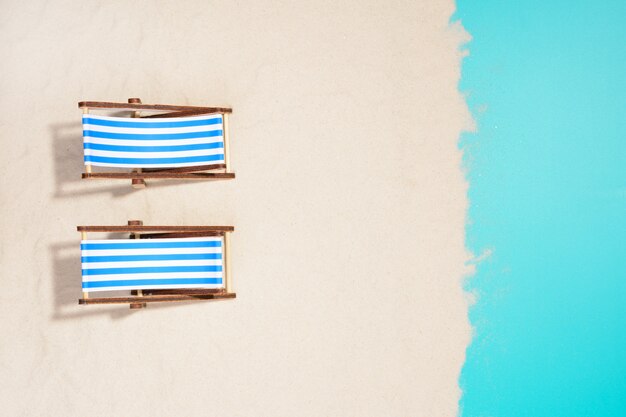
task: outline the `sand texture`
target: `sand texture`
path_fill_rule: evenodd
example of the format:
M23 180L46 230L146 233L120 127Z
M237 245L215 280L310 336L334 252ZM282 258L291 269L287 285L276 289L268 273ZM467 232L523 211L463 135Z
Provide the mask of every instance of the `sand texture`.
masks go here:
M457 142L461 132L472 125L463 97L457 90L465 31L448 23L454 8L453 1L405 2L356 1L352 2L151 2L3 1L0 52L1 223L0 382L1 414L9 416L454 416L459 398L458 378L470 336L466 300L461 285L469 255L464 248L466 189ZM141 312L122 306L80 306L80 257L76 224L124 224L129 219L141 219L147 224L234 224L232 267L237 300L152 306ZM151 182L146 190L134 191L126 181L80 181L83 166L79 100L123 101L137 96L147 103L233 106L231 156L237 180L221 182Z

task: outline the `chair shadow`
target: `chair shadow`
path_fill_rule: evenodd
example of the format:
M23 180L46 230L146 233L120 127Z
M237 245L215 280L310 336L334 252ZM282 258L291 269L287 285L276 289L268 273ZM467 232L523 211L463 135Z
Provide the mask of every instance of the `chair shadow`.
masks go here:
M186 302L148 303L147 308L131 310L128 304L91 305L78 305L78 299L82 297L81 289L81 265L79 244L78 240L64 243L55 243L49 246L49 253L53 263L53 312L51 318L59 321L107 315L114 320L124 319L139 312L148 313L144 310L152 311L176 308L195 305L194 301ZM100 292L99 296L121 295L118 292ZM128 236L118 234L112 234L106 238L123 238ZM213 302L226 300L209 300Z
M130 180L109 180L115 181L115 185L107 184L108 180L85 180L80 177L84 171L83 152L82 122L75 122L49 124L54 152L54 169L55 185L54 198L72 198L89 195L107 193L116 198L124 197L142 190L133 188ZM147 180L147 186L151 188L161 188L206 181L196 180L162 179L164 180ZM117 170L104 167L98 167L99 172L112 172ZM88 190L80 183L90 182ZM125 116L127 113L117 113L113 116Z
M80 186L81 182L86 180L81 179L81 174L84 170L83 157L83 152L82 123L78 121L69 123L58 123L49 125L52 138L54 153L54 165L55 187L54 198L72 198L81 196L105 193L109 193L114 197L123 197L128 195L135 191L129 184L105 185L96 185L87 190Z
M78 300L82 295L80 290L81 284L81 267L79 243L75 241L64 243L56 243L49 246L49 253L53 263L53 290L54 306L52 316L52 320L69 320L83 317L109 315L113 319L122 319L127 317L134 312L128 309L119 308L111 308L111 306L106 306L102 309L95 309L87 310L85 306L78 306Z

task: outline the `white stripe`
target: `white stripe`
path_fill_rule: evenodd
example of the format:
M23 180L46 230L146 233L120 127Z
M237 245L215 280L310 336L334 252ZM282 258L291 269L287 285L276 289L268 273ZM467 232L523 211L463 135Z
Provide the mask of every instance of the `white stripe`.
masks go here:
M135 286L113 287L89 288L83 288L82 291L85 292L112 291L124 291L130 289L166 289L189 288L224 288L224 283L220 284L185 284L184 286L178 285L149 285Z
M205 260L178 260L156 261L131 261L109 262L88 262L82 263L82 269L96 269L119 268L148 267L177 266L191 266L214 265L222 265L222 260L218 259L207 259Z
M222 253L222 247L207 247L205 248L170 248L148 249L115 249L95 250L91 249L85 250L81 250L81 256L112 256L135 255L152 255L175 254L197 254L218 253Z
M93 282L115 280L137 280L150 279L193 278L222 278L222 272L181 272L179 273L148 273L126 274L93 275L83 276L83 282Z
M93 119L108 120L126 122L128 121L144 123L165 122L189 121L202 120L210 120L219 118L223 118L221 113L213 113L208 115L200 116L179 117L173 118L140 118L118 117L90 114L88 117Z
M170 158L194 156L200 156L222 154L224 152L223 148L217 148L213 149L193 150L184 151L164 152L128 152L110 151L86 149L84 151L85 156L86 155L125 158Z
M155 164L147 165L149 164L130 164L112 163L90 162L85 163L85 165L99 166L108 167L122 167L126 168L147 167L161 168L178 167L190 167L202 165L206 165L221 164L225 162L222 158L221 160L217 160L202 162L195 162L179 163L167 164L163 163Z
M101 132L114 133L141 134L164 134L200 132L222 130L224 126L221 124L216 124L201 126L175 127L176 128L156 128L136 127L138 128L130 127L119 127L83 124L83 130L88 130Z
M81 240L81 244L103 243L107 244L114 243L165 243L192 242L211 242L222 241L222 237L192 237L188 238L170 238L148 239L137 240L129 239L89 239Z
M151 267L176 266L200 266L211 265L222 266L222 260L218 259L207 259L205 260L190 260L178 261L174 260L162 261L132 261L110 262L90 262L82 263L82 269L97 269L120 268Z
M167 140L126 140L102 138L96 138L88 136L84 136L84 143L89 143L109 145L128 146L172 146L194 144L216 143L223 142L223 136L218 136L202 138L179 139Z

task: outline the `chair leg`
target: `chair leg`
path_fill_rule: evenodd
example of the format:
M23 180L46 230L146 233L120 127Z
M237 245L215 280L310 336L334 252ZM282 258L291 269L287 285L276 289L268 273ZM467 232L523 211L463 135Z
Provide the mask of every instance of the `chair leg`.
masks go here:
M131 179L131 184L133 188L137 189L141 189L146 187L147 186L145 180L143 179ZM135 172L141 172L140 168L139 170L135 170Z

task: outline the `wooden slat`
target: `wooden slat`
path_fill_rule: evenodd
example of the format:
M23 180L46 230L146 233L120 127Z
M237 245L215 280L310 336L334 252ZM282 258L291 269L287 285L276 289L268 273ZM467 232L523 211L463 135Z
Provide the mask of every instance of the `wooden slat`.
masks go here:
M150 239L173 238L178 238L201 237L212 237L223 236L224 232L177 232L171 233L149 233L141 234L141 239Z
M226 164L213 164L211 165L201 165L188 167L168 168L144 168L142 172L150 172L150 173L154 172L177 173L181 173L201 171L205 171L217 169L224 169L226 166Z
M224 266L223 271L224 281L226 292L230 292L232 287L231 275L230 254L230 233L224 233L223 242Z
M147 115L142 116L141 118L166 118L187 117L197 116L200 115L213 114L230 113L228 112L213 111L199 110L188 110L184 111L179 111L168 113L162 113Z
M229 137L229 125L228 121L229 119L228 114L223 114L223 134L224 154L225 168L226 166L225 172L231 172L230 166Z
M233 109L226 107L213 107L191 106L174 105L152 104L126 103L109 102L87 101L78 102L78 108L89 108L112 109L135 110L175 111L189 111L207 113L231 113Z
M141 303L164 302L190 301L199 300L222 299L236 298L236 293L205 293L203 294L197 294L189 295L185 294L169 295L145 295L141 297L137 296L119 297L110 297L98 298L80 299L78 300L80 305L95 304L124 304Z
M82 179L158 179L185 179L208 180L232 179L236 177L234 173L221 173L199 172L143 172L139 173L135 172L109 172L95 173L82 173Z
M148 226L132 225L134 226L125 225L123 226L77 226L77 231L82 232L128 232L130 233L135 232L139 233L144 232L164 232L168 231L175 232L225 232L234 231L234 226Z
M204 289L200 288L192 289L146 289L142 291L146 295L186 295L209 294L207 293L218 294L225 293L224 289L220 288L212 289Z

